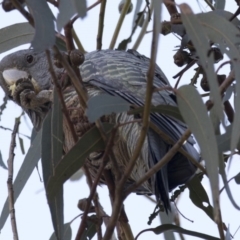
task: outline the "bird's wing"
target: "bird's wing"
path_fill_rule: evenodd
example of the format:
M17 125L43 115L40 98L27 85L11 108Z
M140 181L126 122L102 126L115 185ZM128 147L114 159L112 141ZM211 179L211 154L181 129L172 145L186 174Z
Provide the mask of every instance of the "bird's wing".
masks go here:
M108 50L104 50L102 51L98 51L87 54L84 63L80 68L82 77L84 81L97 87L112 95L116 95L121 97L130 103L139 106L143 106L145 97L147 78L147 73L150 62L148 58L133 50L129 50L128 52ZM161 69L156 65L153 84L155 88L163 88L163 91L154 92L152 98L152 105L166 104L165 105L177 106L175 95L170 91L165 88L171 86ZM175 141L179 139L187 128L185 124L171 117L156 113L151 113L150 117L152 122ZM149 163L150 167L154 165L164 156L171 146L165 143L162 138L152 130L148 130L148 135L149 149L151 158ZM165 205L166 209L170 208L168 193L168 186L167 165L156 175L156 193L159 193ZM199 159L199 155L193 146L194 142L192 138L189 138L184 147L198 162ZM195 167L189 162L189 168L191 169L192 175L195 171ZM173 182L172 187L175 187L179 184ZM186 158L184 162L188 161Z

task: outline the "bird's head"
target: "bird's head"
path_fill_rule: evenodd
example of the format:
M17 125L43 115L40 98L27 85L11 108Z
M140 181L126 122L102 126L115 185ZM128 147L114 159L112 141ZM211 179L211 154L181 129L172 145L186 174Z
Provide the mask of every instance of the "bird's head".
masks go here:
M0 65L0 85L3 89L6 95L15 102L19 105L27 112L31 119L35 128L39 129L43 120L51 105L52 97L52 90L53 86L52 79L51 75L49 71L49 66L45 52L37 53L32 50L21 50L6 56L1 60ZM63 71L53 65L54 70L57 76ZM53 53L51 52L52 61L54 60Z

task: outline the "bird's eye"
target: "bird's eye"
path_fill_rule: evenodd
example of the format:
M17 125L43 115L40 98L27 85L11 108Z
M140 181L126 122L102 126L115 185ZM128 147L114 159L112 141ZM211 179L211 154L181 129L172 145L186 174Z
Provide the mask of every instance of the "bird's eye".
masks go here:
M32 63L33 61L33 56L31 55L27 55L26 59L28 63Z

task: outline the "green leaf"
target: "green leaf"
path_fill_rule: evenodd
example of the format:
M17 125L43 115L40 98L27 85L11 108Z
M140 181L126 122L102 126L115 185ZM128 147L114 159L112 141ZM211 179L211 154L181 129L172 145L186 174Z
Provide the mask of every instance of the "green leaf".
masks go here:
M85 0L72 0L74 4L76 10L80 18L82 18L86 17L87 13L87 1Z
M54 169L57 163L61 160L63 148L63 138L62 117L61 106L57 94L56 89L54 89L53 108L52 112L49 113L45 120L43 125L42 136L42 164L44 184L46 189L47 184L48 180L52 177L54 173ZM60 239L63 239L64 229L63 222L64 224L63 205L63 185L54 197L54 199L48 199L48 202L51 214L53 226L55 231L56 236Z
M95 221L91 221L92 218L93 220L97 218L97 216L95 215L90 215L92 216L88 217L86 222L87 222L85 230L82 235L81 240L91 240L93 238L97 231L97 229Z
M22 138L20 137L18 137L21 150L22 154L24 155L25 154L24 143Z
M187 184L187 185L189 189L189 196L192 201L197 207L201 209L214 221L213 211L213 207L211 205L207 194L200 181L199 177L196 174Z
M169 105L160 105L156 106L151 106L150 109L151 112L155 112L167 115L175 118L183 122L184 122L184 120L178 108L178 107L173 106ZM128 113L129 114L134 114L143 113L144 108L143 107L139 107L139 108L129 110Z
M172 224L164 224L160 226L157 226L159 227L144 230L144 232L148 231L152 231L153 232L157 235L161 234L166 231L173 230L171 231L176 232L189 235L192 236L207 240L220 240L220 239L209 235L193 231L188 230Z
M34 49L38 52L44 51L45 50L51 47L55 44L55 39L54 20L54 16L49 7L46 1L27 0L25 1L31 12L32 14L34 19L35 27L35 34L31 44Z
M227 194L230 200L234 207L238 210L240 210L240 208L236 202L235 201L232 195L228 182L225 170L225 166L223 156L223 154L219 153L219 172L222 178L222 180L224 184Z
M71 240L72 238L72 230L70 224L72 223L65 223L63 227L64 231L63 238L65 240ZM55 233L54 231L49 240L58 240L55 234Z
M207 34L208 38L217 45L220 49L222 53L226 53L230 59L234 59L232 63L235 73L235 78L240 80L240 70L238 62L240 59L239 43L240 41L239 29L234 24L224 17L217 14L213 12L206 13L202 14L198 14L197 17L201 23L204 28L204 30ZM236 94L235 92L236 102L235 111L231 141L231 150L233 151L236 147L239 141L240 135L240 85L237 80L236 89Z
M91 152L97 151L104 150L105 146L100 133L98 129L95 126L86 133L81 137L75 145L64 157L57 165L54 170L54 176L50 177L47 185L47 189L48 199L51 201L62 186L65 181L69 179L72 175L82 167L86 159ZM109 134L114 125L111 124L103 123L103 126L107 134Z
M4 96L3 98L3 102L0 106L0 119L1 121L1 116L3 113L4 109L6 109L7 104L8 100L7 96Z
M210 182L213 200L215 213L219 212L218 211L219 205L218 180L218 151L217 144L214 132L213 126L210 120L205 106L200 95L194 87L189 85L181 86L177 91L177 100L180 111L186 123L194 135L200 147L202 157L205 161L208 174Z
M215 4L214 2L214 8L217 9L222 9L222 11L225 7L225 0L214 0Z
M1 150L0 152L0 166L4 169L8 169L3 160Z
M73 16L74 14L78 13L78 14L80 18L84 18L86 16L87 12L87 7L86 0L61 0L59 6L59 13L57 17L57 27L58 31L62 31L61 30Z
M28 22L23 22L25 23L19 23L0 29L0 53L2 53L9 50L21 45L28 43L30 43L33 38L35 30L34 29Z
M239 184L240 184L240 173L238 173L234 178L236 183Z
M90 122L94 122L102 116L107 115L109 115L113 113L118 113L122 112L127 111L129 110L130 104L126 101L120 97L116 96L112 96L107 94L100 94L89 99L87 103L88 107L86 114Z
M54 88L54 92L53 97L54 95L53 102L52 120L51 122L52 128L51 126L52 134L51 138L52 144L52 166L55 167L57 163L61 160L63 151L63 120L61 104L59 100L56 88Z
M41 154L40 155L41 149L41 143L42 131L40 131L35 138L32 143L25 157L21 167L17 175L13 185L14 193L14 202L17 202L16 201L24 187L28 179L32 173L40 158ZM0 230L2 229L6 221L9 214L8 198L7 198L1 213L0 222Z
M189 11L188 8L187 4L184 4L185 8L181 7L180 8L182 13L181 16L184 25L188 35L194 46L200 59L200 62L203 69L207 77L210 88L210 95L212 100L213 98L214 102L214 107L216 115L223 123L224 119L223 108L221 101L221 97L218 84L217 77L214 70L214 62L213 55L212 53L209 57L208 55L210 48L210 47L207 35L203 26L201 26L201 22L199 20L195 15L187 13L188 14L184 13Z

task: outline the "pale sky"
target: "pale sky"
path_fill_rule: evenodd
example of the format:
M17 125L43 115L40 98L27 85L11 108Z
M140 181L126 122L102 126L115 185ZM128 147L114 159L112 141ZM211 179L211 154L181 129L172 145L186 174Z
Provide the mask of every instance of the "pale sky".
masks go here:
M30 240L45 240L49 239L53 231L51 220L42 182L40 182L38 174L35 169L15 205L17 223L19 239ZM178 208L182 214L193 221L193 223L181 217L181 226L189 230L196 231L219 237L217 226L202 210L194 206L188 196L187 188L179 200ZM155 206L142 196L138 196L131 194L125 202L125 207L132 230L135 236L142 230L151 227L157 227L160 223L158 217L154 220L151 226L147 225L148 218ZM88 197L89 190L84 177L80 181L74 182L67 181L64 186L65 208L65 222L69 222L81 212L76 207L79 199ZM158 53L157 62L173 85L176 81L171 77L181 70L174 65L172 56L174 55L174 47L179 45L179 40L171 34L165 37L161 35L159 43L160 47ZM84 47L88 51L93 51L96 47L97 24L100 5L90 11L84 20L78 20L75 28ZM119 16L116 1L108 1L106 11L103 42L103 49L107 49L109 45ZM230 225L230 231L233 235L240 224L239 219L240 215L238 211L234 209L224 190L221 196L221 207L223 220L227 226ZM7 108L1 117L0 126L13 128L15 118L20 115L21 109L13 103L9 102ZM0 8L0 28L16 23L26 21L16 10L10 13L6 13ZM0 129L0 148L5 164L7 160L11 137L11 132ZM0 167L0 209L1 209L7 196L7 171ZM126 17L115 48L124 39L128 38L130 34L129 27L132 23L132 13ZM111 208L106 187L98 187L98 192L100 196L100 201L107 213L111 214ZM151 34L147 34L137 51L149 57L150 49ZM9 217L0 235L0 240L8 240L13 239L10 221ZM21 152L17 140L17 147L15 151L14 174L16 176L24 157ZM26 122L23 118L20 127L20 132L30 136L31 130L31 123L27 118ZM239 167L236 163L240 157L234 159L227 178L229 178L235 175L239 172ZM235 201L239 202L240 196L237 192L239 188L233 180L230 184ZM165 239L161 236L155 235L152 233L145 233L138 239ZM193 71L184 74L181 84L189 82L193 75ZM198 1L188 1L196 13L200 11ZM73 235L74 240L79 223L79 218L72 223ZM232 0L227 3L226 9L236 9L235 1ZM200 1L201 11L209 11L204 1ZM202 183L209 193L209 185L206 176ZM169 20L169 16L164 7L162 18L164 20ZM24 141L25 151L29 148L29 143L28 139L23 137ZM0 88L0 105L4 95ZM240 239L240 231L235 235L235 239ZM136 38L134 37L132 42L127 48L131 48ZM88 0L88 6L95 2L94 0ZM186 240L194 239L196 238L184 236ZM141 29L139 27L135 35L136 37ZM29 46L21 46L17 49L23 49ZM0 59L3 57L8 53L2 53ZM147 29L151 30L152 22ZM178 240L178 234L174 234ZM211 195L209 194L209 198L211 202Z

